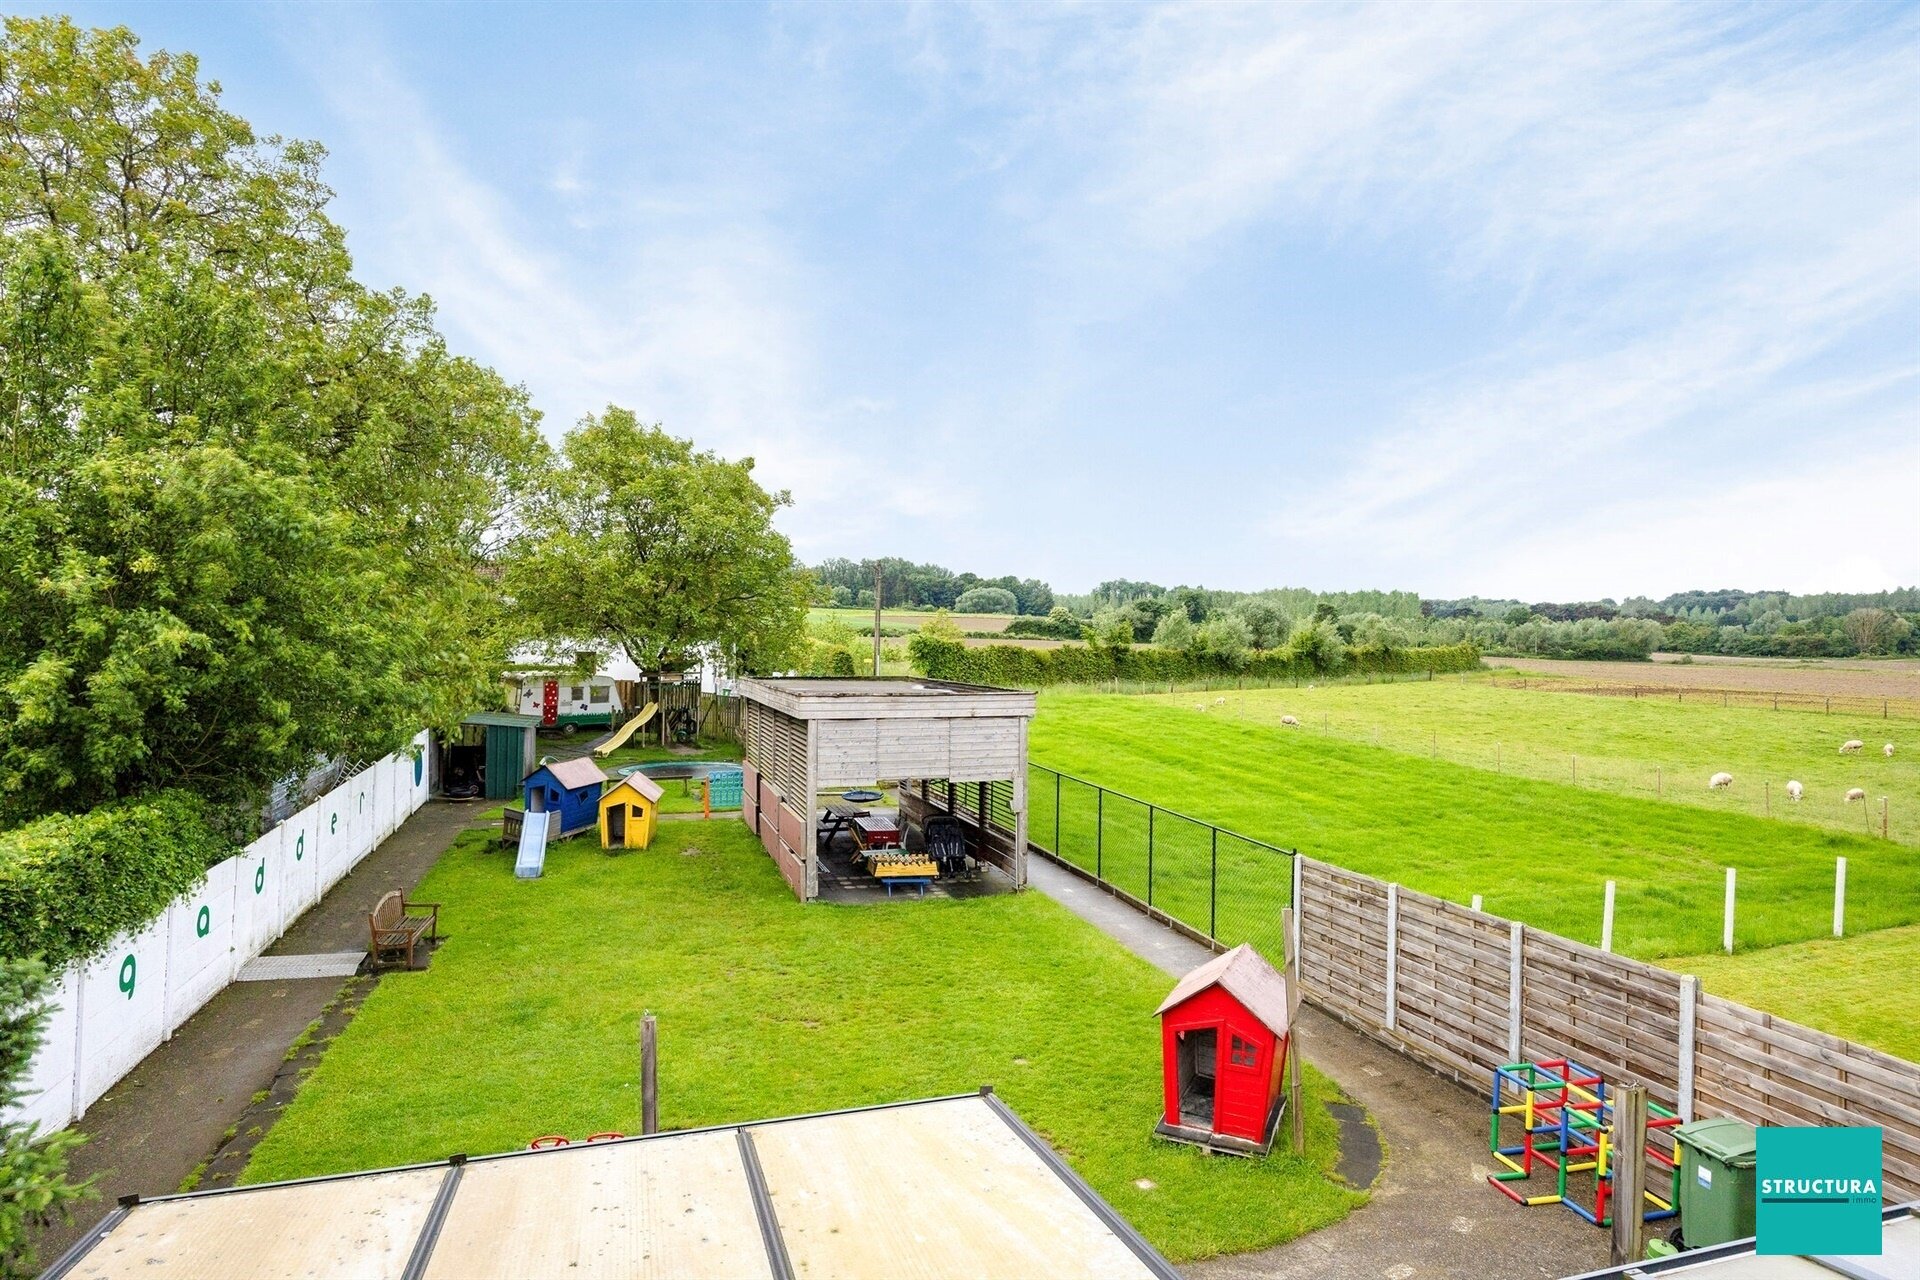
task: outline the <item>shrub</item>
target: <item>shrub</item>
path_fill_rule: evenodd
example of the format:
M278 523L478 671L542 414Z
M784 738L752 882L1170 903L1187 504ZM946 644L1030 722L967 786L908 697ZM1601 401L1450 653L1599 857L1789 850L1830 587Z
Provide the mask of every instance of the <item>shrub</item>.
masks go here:
M45 1003L46 969L38 960L0 959L0 1277L34 1275L35 1252L25 1239L28 1229L46 1227L69 1216L68 1204L91 1193L87 1186L72 1184L66 1177L67 1152L85 1139L70 1130L43 1137L32 1126L5 1119L22 1100L23 1087L48 1014Z
M1010 614L1017 611L1018 603L1013 593L1003 588L991 587L975 587L961 594L955 602L954 611L965 614Z
M93 955L117 935L144 927L173 899L198 884L209 868L236 852L231 840L221 833L205 800L184 791L166 791L103 806L79 815L53 814L0 834L0 958L40 957L52 971Z
M1054 649L1032 649L1010 645L971 647L918 635L909 642L908 657L916 671L930 678L1003 686L1032 688L1061 683L1102 683L1115 680L1146 682L1193 680L1244 675L1259 679L1287 679L1327 674L1341 668L1358 673L1401 674L1471 670L1480 664L1480 650L1470 643L1391 650L1366 645L1348 652L1328 627L1306 627L1294 637L1308 636L1308 644L1298 648L1291 642L1284 651L1247 654L1237 667L1217 655L1156 647L1132 648L1098 645L1067 645Z

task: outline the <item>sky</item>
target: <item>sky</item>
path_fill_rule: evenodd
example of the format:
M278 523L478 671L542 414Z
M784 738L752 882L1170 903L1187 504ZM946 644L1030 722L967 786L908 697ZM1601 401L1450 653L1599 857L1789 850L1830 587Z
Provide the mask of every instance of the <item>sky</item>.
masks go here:
M1570 601L1719 587L1865 591L1920 582L1920 10L1911 5L713 5L180 5L76 4L79 21L132 26L148 47L192 52L256 130L324 142L335 211L365 282L430 294L450 343L528 387L551 435L611 402L727 456L752 455L763 484L792 492L781 522L802 559L895 555L1079 590L1116 577L1241 589L1283 585Z

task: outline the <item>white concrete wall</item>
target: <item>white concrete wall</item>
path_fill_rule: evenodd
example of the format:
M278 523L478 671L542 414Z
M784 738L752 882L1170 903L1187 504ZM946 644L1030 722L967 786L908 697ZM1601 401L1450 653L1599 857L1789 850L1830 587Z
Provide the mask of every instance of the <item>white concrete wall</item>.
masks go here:
M377 762L211 870L203 883L174 901L143 929L116 938L96 955L61 974L49 994L50 1020L28 1073L25 1098L14 1114L47 1130L60 1129L78 1117L229 982L242 966L278 939L299 916L428 799L424 760L417 774L410 750ZM423 732L414 745L424 751L429 738Z

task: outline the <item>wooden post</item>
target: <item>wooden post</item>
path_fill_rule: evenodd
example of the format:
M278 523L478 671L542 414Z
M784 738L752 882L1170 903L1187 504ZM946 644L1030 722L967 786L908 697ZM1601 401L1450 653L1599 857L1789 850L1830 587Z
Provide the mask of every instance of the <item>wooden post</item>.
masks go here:
M874 565L874 590L873 673L876 678L881 676L882 656L882 610L883 570L880 560L875 560Z
M1518 1063L1522 1058L1523 970L1523 946L1524 926L1517 921L1509 924L1509 1001L1508 1061Z
M1880 801L1882 824L1882 839L1888 838L1888 797L1883 795Z
M1644 1085L1634 1084L1617 1093L1614 1108L1613 1143L1614 1147L1611 1258L1616 1266L1640 1261L1645 1245L1645 1228L1643 1208L1647 1111L1647 1093Z
M1723 949L1730 955L1734 949L1734 932L1736 889L1736 872L1733 867L1726 868L1723 919Z
M1612 946L1616 896L1616 881L1609 879L1605 883L1602 930L1601 935L1601 951L1612 952Z
M1385 1026L1390 1031L1395 1030L1397 1023L1397 971L1398 885L1390 883L1387 887L1386 913Z
M657 1088L657 1025L655 1016L650 1012L644 1012L642 1021L640 1035L641 1071L641 1134L652 1134L659 1132Z
M1833 936L1839 938L1844 936L1844 921L1847 859L1841 855L1836 861L1833 915Z

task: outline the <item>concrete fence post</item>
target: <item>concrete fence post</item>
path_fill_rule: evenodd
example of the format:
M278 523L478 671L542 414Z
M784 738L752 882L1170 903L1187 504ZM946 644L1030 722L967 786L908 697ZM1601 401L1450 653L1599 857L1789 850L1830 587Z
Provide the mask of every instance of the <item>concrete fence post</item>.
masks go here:
M1610 879L1605 882L1602 929L1601 934L1601 951L1612 952L1616 897L1616 882Z
M1522 1061L1523 963L1523 945L1524 926L1517 921L1509 923L1509 991L1508 1062Z
M1836 861L1833 915L1833 936L1839 938L1844 936L1844 922L1847 862L1845 856L1839 856Z
M1730 955L1734 950L1735 905L1736 901L1736 872L1734 868L1728 867L1725 874L1725 885L1723 919L1723 950Z
M1677 1110L1683 1122L1694 1119L1694 1090L1698 1000L1701 990L1701 981L1696 975L1681 976L1679 989L1678 1042L1676 1094Z
M1285 942L1291 956L1298 957L1301 952L1301 940L1300 923L1303 912L1302 892L1303 888L1304 858L1296 850L1292 858L1292 884L1291 888L1292 902L1291 931Z
M1397 1026L1397 981L1398 885L1390 883L1387 887L1386 912L1385 1024L1388 1030L1394 1030Z

